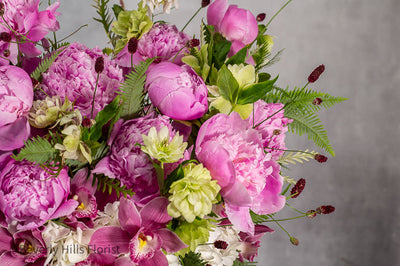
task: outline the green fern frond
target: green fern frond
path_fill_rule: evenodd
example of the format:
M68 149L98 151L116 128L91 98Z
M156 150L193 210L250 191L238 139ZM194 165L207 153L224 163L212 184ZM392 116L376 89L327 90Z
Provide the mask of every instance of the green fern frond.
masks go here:
M103 193L107 191L110 196L113 191L115 191L118 197L124 196L125 198L128 195L132 196L134 193L132 190L127 188L126 185L121 186L121 184L120 180L107 177L108 176L100 175L94 175L94 178L93 183L95 183L97 179L97 190L102 190Z
M115 47L116 39L114 33L111 32L111 27L113 20L110 14L110 11L108 7L108 4L110 0L93 0L95 4L91 5L96 9L96 12L99 16L99 18L92 18L96 21L102 24L104 29L112 44L114 48Z
M13 158L18 161L26 160L36 164L44 164L48 162L52 161L57 157L58 153L51 143L45 138L37 137L38 138L33 138L26 141L24 146L17 155L13 155Z
M41 61L36 69L32 72L31 77L35 79L35 80L39 80L43 72L44 73L49 68L62 51L67 48L66 47L65 45L64 48L59 49L53 53L50 57L46 58Z
M304 134L308 134L308 139L310 139L319 147L323 149L329 153L333 156L335 156L335 153L329 141L327 133L322 124L320 120L316 114L311 114L293 110L290 114L285 114L286 118L293 119L293 122L288 125L288 129L293 133L295 133L301 136Z
M207 264L206 262L202 260L199 253L194 253L193 251L189 251L191 252L186 253L184 257L180 256L180 261L182 265L183 266L206 266Z
M300 163L304 163L304 161L309 161L309 160L314 158L315 154L318 152L312 151L309 152L307 148L305 151L291 152L286 152L285 155L280 157L277 162L281 164L287 165L292 164Z
M282 49L278 51L272 58L269 56L267 57L268 61L264 64L263 63L260 67L260 69L262 68L271 66L276 63L279 62L282 55L284 51L284 49Z
M142 107L144 96L143 92L145 83L146 76L145 74L149 66L155 59L148 59L140 64L134 66L134 71L127 75L127 77L125 81L120 88L123 101L122 105L121 116L122 118L127 119L133 118Z

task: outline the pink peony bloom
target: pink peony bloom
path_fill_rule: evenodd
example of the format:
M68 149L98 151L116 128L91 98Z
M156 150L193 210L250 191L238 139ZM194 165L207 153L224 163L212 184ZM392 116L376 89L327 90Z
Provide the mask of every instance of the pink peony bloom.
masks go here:
M139 211L133 202L125 198L121 198L118 216L121 227L112 226L104 227L97 229L92 236L89 245L95 249L106 250L107 247L119 247L119 252L129 256L117 256L121 254L101 253L93 254L88 257L93 261L101 264L126 265L151 266L149 265L168 266L167 258L161 249L169 253L173 253L187 247L179 238L175 233L167 229L165 225L173 219L167 213L167 208L169 201L165 198L159 197L150 201Z
M193 69L186 65L179 66L169 62L163 62L149 68L146 81L146 87L153 105L159 109L163 114L178 120L193 120L201 117L207 112L208 108L207 94L208 92L207 88L202 78L197 75Z
M221 188L221 194L225 201L226 213L229 219L238 230L252 234L254 233L254 225L251 219L249 211L250 209L258 214L268 214L276 212L283 208L285 201L285 197L280 195L283 182L283 178L279 175L280 167L275 161L271 160L271 155L264 153L260 134L254 129L248 127L248 122L241 119L237 113L233 112L230 116L223 114L218 114L209 119L201 126L196 143L196 154L198 159L210 172L213 179L217 180Z
M256 19L252 13L248 10L239 8L235 5L228 5L228 0L216 0L208 7L207 14L207 18L208 24L213 25L217 31L221 33L226 39L232 42L230 56L236 53L246 45L250 44L254 41L258 34L258 24Z
M116 66L116 64L98 48L90 49L79 43L73 43L62 52L50 67L47 72L43 74L43 90L50 96L58 95L63 99L68 98L83 115L89 117L91 113L93 96L97 77L95 70L95 63L97 58L101 56L104 58L104 70L100 74L98 85L95 97L94 110L94 116L117 96L117 92L121 82L123 81L122 74L122 70Z
M4 214L8 224L15 223L17 230L32 229L37 228L51 219L55 219L72 213L78 205L76 201L67 199L70 189L70 177L65 169L62 170L57 178L51 176L41 168L25 161L21 162L10 159L0 173L0 209Z
M14 66L1 66L0 69L0 150L7 151L22 147L24 145L24 141L27 140L30 134L30 127L27 117L33 102L33 89L32 82L28 74L23 70Z
M144 203L157 196L159 191L156 172L149 158L136 143L143 145L143 141L142 134L147 135L151 127L155 127L158 130L165 126L169 127L171 140L175 134L167 116L157 116L154 112L146 116L124 122L121 120L115 124L108 143L111 147L109 155L102 159L96 166L92 173L103 174L111 178L116 178L120 180L122 185L125 185L136 193L133 196L134 201Z
M33 57L41 54L41 51L36 48L34 42L38 42L47 35L49 31L57 31L59 28L59 24L56 18L60 14L56 11L60 4L58 1L53 4L43 11L39 11L40 0L15 0L11 1L3 1L4 7L4 20L13 30L8 29L1 17L0 32L5 32L11 34L11 42L0 41L0 52L3 53L7 48L11 52L8 58L13 64L17 64L18 50L29 57ZM27 41L22 41L21 35L27 37ZM7 64L3 59L2 64Z
M284 117L283 104L279 103L267 103L261 100L254 103L254 123L253 120L253 115L250 115L247 120L250 127L256 126L260 123L255 129L261 133L263 146L268 151L272 154L272 159L277 160L283 153L286 148L285 143L285 134L288 130L287 125L292 122L292 120ZM270 116L273 116L265 121L264 120ZM278 110L282 109L281 111Z

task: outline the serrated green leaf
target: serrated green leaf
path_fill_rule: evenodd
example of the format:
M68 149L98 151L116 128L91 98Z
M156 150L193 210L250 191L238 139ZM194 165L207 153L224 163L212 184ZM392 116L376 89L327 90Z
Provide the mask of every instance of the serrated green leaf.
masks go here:
M222 97L234 104L236 103L236 99L238 94L239 85L238 83L231 72L226 66L227 65L223 65L219 71L218 73L217 86L219 87L220 91Z
M44 164L52 161L57 157L58 153L57 151L47 139L39 137L35 137L26 141L24 146L17 155L13 155L13 158L18 161L26 160L36 164Z
M194 253L193 251L189 251L191 252L186 253L184 257L180 256L179 255L182 266L206 266L207 264L206 262L201 259L201 255L198 253Z
M278 75L276 78L272 80L268 80L263 82L254 84L244 89L239 90L237 104L241 104L242 105L253 103L265 96L268 92L272 90L274 84L278 78Z
M61 48L56 51L49 57L42 60L39 64L37 68L32 72L31 77L35 79L35 80L39 80L42 74L42 73L46 72L48 68L52 65L55 60L59 55L65 48Z
M291 164L302 163L305 161L308 161L314 158L315 154L317 154L317 152L313 151L308 151L308 149L304 150L306 151L292 152L285 152L285 154L279 158L277 162L281 164L287 165Z

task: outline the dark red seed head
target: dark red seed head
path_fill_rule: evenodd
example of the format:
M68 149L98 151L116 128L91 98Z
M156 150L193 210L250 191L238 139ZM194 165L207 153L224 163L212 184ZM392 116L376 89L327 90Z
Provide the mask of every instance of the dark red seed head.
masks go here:
M214 246L215 248L224 250L228 247L228 243L227 242L220 240L218 240L214 242Z
M11 35L7 32L1 32L0 35L0 40L8 43L11 41Z
M312 104L317 106L321 104L323 101L321 98L315 98L312 103Z
M186 43L186 45L189 49L190 48L196 47L200 45L200 43L199 39L192 39L190 40Z
M310 75L308 78L308 82L311 83L313 83L319 79L320 75L324 72L325 68L324 64L320 65L316 68L314 70Z
M3 16L5 11L5 7L4 3L0 2L0 16Z
M294 186L291 191L291 197L293 198L297 198L301 193L304 189L305 188L306 180L304 178L300 178Z
M210 4L210 0L202 0L201 5L202 8L206 7Z
M39 83L37 80L31 77L31 79L33 87L36 87Z
M306 216L310 218L314 218L316 215L316 211L315 210L311 210L307 212L306 215Z
M132 54L133 54L137 51L138 43L138 39L135 37L133 37L129 39L128 46L128 52Z
M261 13L257 15L256 20L259 22L261 22L265 19L266 15L265 13Z
M100 56L96 59L95 64L95 72L99 74L102 72L103 72L104 68L104 58L101 56Z
M323 163L327 161L328 159L327 157L321 154L315 154L314 159L320 163Z
M5 49L3 52L3 56L5 57L9 57L11 53L9 49Z
M95 120L91 119L87 117L84 117L82 121L82 126L86 128L90 128L95 124Z
M323 205L319 207L316 210L318 214L329 214L335 211L335 207L331 205Z
M273 135L280 135L281 134L281 130L277 129L276 128L273 132Z

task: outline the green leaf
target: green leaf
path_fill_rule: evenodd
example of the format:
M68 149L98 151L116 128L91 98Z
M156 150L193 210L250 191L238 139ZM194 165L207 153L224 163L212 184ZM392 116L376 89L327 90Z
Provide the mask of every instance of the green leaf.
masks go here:
M266 81L268 81L271 77L272 76L268 73L259 73L258 75L258 79L259 83Z
M193 251L189 251L191 252L186 253L184 257L180 256L179 255L182 266L206 266L207 264L206 262L201 259L201 255L198 253L194 253Z
M114 47L115 47L116 39L115 34L111 32L111 27L113 20L110 14L109 7L108 9L108 4L110 0L93 0L95 4L91 5L96 9L96 13L98 14L99 18L92 18L96 21L102 24L105 31L113 46Z
M103 193L107 191L110 196L114 190L119 198L120 197L122 196L127 197L127 194L131 196L135 194L132 190L127 188L126 185L121 186L121 184L120 180L112 178L102 175L94 175L93 183L94 185L97 180L97 190L100 191L100 189Z
M114 12L115 18L118 18L119 13L124 10L120 5L114 4L112 8L113 12Z
M246 59L248 48L248 46L245 46L245 47L238 51L234 56L230 57L226 63L226 65L232 65L236 64L238 65L244 63Z
M136 117L137 112L141 110L144 97L143 93L146 77L145 73L150 65L154 60L153 58L140 63L140 64L134 66L134 71L128 74L125 81L121 87L121 94L123 102L122 101L121 118L126 120Z
M264 223L271 220L270 219L267 215L261 215L257 214L250 210L250 215L252 220L255 225Z
M230 71L226 66L227 65L223 65L219 71L218 74L217 86L219 87L222 98L223 97L227 100L234 104L236 103L237 94L238 94L239 85L233 75Z
M305 161L309 161L309 160L314 158L315 154L318 152L312 151L309 152L307 148L305 151L293 152L285 152L284 156L281 156L278 160L277 162L284 165L294 164L298 163L302 163Z
M237 104L241 104L241 105L253 103L265 96L267 93L273 89L273 85L276 81L278 79L278 75L275 79L266 81L259 83L254 84L244 89L239 90Z
M224 64L231 47L232 43L231 42L226 40L220 33L219 33L214 34L213 60L213 61L215 65L218 69L222 67Z
M259 264L256 262L250 262L248 261L242 262L238 260L235 260L232 266L256 266Z
M65 48L61 48L54 52L51 56L47 58L42 60L39 64L37 68L32 72L31 77L35 79L35 80L39 80L42 74L43 73L47 71L47 70L52 64L59 55L66 47Z
M24 146L17 155L13 155L12 158L18 161L26 160L32 162L36 164L44 164L52 161L58 156L58 152L47 139L39 137L35 137L26 141Z
M167 194L169 190L171 185L176 181L181 179L185 176L184 175L182 164L180 164L167 178L165 181L163 188L161 191L162 196Z

